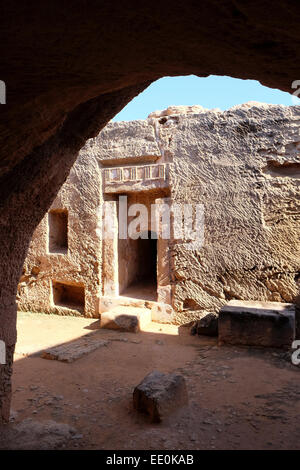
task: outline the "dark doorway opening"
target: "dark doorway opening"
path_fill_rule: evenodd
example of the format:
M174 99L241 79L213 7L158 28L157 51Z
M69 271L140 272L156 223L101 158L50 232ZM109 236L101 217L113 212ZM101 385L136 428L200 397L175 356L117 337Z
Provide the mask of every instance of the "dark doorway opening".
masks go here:
M138 282L142 281L152 283L156 286L157 280L157 241L155 238L151 238L151 235L154 236L154 232L148 231L147 236L149 237L145 239L140 238L137 240L138 244L138 255L139 269L137 273L137 280Z
M120 295L140 299L157 301L157 241L155 232L148 231L142 235L148 238L139 238L136 240L126 240L126 244L122 242L119 246L119 275Z

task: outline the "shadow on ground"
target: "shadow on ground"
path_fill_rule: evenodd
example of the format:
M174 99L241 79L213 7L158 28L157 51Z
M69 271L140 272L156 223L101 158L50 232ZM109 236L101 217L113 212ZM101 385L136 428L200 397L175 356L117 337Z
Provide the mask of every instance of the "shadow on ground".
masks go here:
M20 313L18 323L18 343L16 351L13 380L12 423L3 428L0 437L0 448L85 449L248 449L299 449L299 438L300 392L299 369L291 364L287 353L275 350L223 346L219 348L215 338L190 336L188 328L178 328L165 325L152 324L152 331L144 331L136 334L97 329L98 321L87 319ZM153 369L180 373L185 377L189 395L189 404L160 424L151 424L146 416L137 414L132 406L132 394L134 387ZM71 363L43 359L39 356L45 349L53 347L77 348L79 343L99 340L106 343Z

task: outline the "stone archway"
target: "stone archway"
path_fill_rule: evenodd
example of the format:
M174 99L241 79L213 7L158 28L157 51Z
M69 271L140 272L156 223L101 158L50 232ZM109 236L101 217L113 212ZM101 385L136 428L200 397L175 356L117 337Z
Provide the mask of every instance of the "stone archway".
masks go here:
M95 136L116 113L154 80L166 75L195 74L201 76L212 74L256 79L265 85L292 92L290 83L299 78L298 58L300 47L300 7L293 1L248 1L212 0L201 2L190 0L177 4L168 0L162 3L142 5L137 1L130 2L130 8L124 2L94 3L87 8L84 0L72 2L72 9L64 10L60 2L20 4L14 0L3 5L1 34L3 49L1 53L2 77L7 89L6 105L1 107L0 128L1 152L0 177L0 290L0 339L5 341L7 349L7 364L0 366L0 423L8 420L13 351L16 338L16 312L15 295L25 255L32 233L53 200L76 158L78 152L88 138Z

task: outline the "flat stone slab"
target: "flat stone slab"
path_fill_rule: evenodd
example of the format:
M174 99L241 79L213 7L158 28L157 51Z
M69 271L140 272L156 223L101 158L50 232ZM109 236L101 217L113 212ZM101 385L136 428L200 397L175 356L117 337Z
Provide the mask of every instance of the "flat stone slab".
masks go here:
M292 343L295 338L295 305L287 303L243 301L232 300L226 305L222 307L219 314L218 329L219 344L225 344L223 343L282 348L290 348Z
M119 306L105 312L101 313L100 328L115 329L121 331L132 332L136 333L142 329L151 322L151 312L149 309L145 308L129 307Z
M140 299L130 298L122 296L112 297L108 296L104 296L99 299L99 311L101 314L105 312L113 309L117 307L121 307L144 308L146 307L146 302L148 303L149 302L142 299Z
M166 303L149 300L145 299L141 299L132 297L127 297L124 295L116 297L104 296L99 299L99 311L102 315L106 312L121 308L126 308L151 309L151 321L170 324L172 323L174 316L174 312L172 306ZM164 288L160 288L161 291Z
M98 333L91 333L86 335L83 337L66 344L61 345L46 349L41 353L41 357L45 359L54 360L70 363L75 361L97 349L100 347L107 346L110 342L99 338Z
M174 373L170 374L165 374L158 371L153 371L145 377L141 383L134 389L133 396L133 406L137 411L145 413L149 415L152 422L159 422L175 411L188 403L188 397L185 380L183 376Z

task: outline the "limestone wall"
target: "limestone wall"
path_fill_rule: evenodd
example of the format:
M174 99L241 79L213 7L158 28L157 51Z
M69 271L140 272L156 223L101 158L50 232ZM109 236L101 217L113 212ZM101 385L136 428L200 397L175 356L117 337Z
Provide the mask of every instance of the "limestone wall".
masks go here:
M206 110L200 107L171 107L164 111L151 113L147 126L153 126L161 156L159 162L168 162L170 168L169 183L172 203L203 203L205 212L204 244L201 250L189 250L175 240L171 241L168 254L164 253L171 261L170 280L172 288L172 301L175 312L175 321L182 323L198 318L208 311L216 311L230 299L259 300L289 302L295 301L299 292L300 252L300 198L299 194L300 176L300 108L254 103L247 103L224 112L217 110ZM130 136L136 126L136 139L139 139L138 128L144 120L129 123L111 124L102 133L106 148L113 148L113 141L118 137L118 124L122 130L122 139L127 139L126 128ZM128 159L133 148L121 144L121 140L118 147L119 154Z
M199 251L187 250L175 242L172 247L173 273L173 299L177 320L181 323L199 317L204 310L214 310L230 299L263 300L293 302L299 293L300 253L300 136L299 132L300 116L300 107L290 107L256 104L234 107L226 112L206 111L196 115L177 115L160 118L160 134L165 151L173 155L173 167L171 173L171 196L174 201L183 203L187 201L203 203L205 208L205 239L203 248Z
M82 154L78 158L68 178L51 207L49 211L66 210L67 216L68 248L55 247L49 251L50 226L49 213L43 219L34 234L24 266L18 292L18 301L20 310L74 315L97 316L97 301L100 291L101 261L101 232L98 225L99 221L99 211L101 203L101 176L97 161L92 157L88 159Z
M173 203L203 203L205 212L204 244L201 249L190 249L175 239L161 245L159 252L162 269L169 269L168 276L163 274L162 290L171 288L176 323L184 323L200 317L208 311L216 311L229 299L261 300L294 302L299 292L300 254L300 137L299 132L300 108L252 103L235 107L225 112L200 108L173 108L157 113L152 113L148 120L116 123L111 123L95 138L86 143L67 181L51 208L66 208L68 212L68 255L47 253L49 236L48 215L40 224L31 244L20 285L20 308L28 310L66 313L67 309L54 304L51 282L72 283L85 288L85 308L83 313L73 313L97 316L97 298L103 294L103 279L115 276L111 263L112 247L101 242L101 223L100 208L105 200L116 200L117 192L163 190ZM168 182L120 182L115 195L113 187L105 193L103 175L104 169L156 163L169 165ZM80 290L73 296L80 298Z

